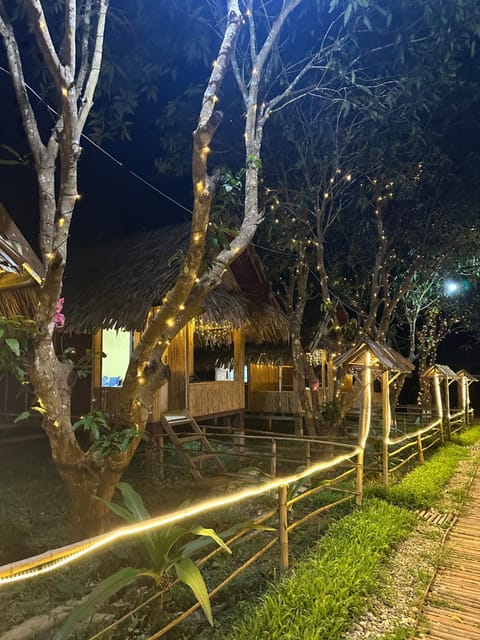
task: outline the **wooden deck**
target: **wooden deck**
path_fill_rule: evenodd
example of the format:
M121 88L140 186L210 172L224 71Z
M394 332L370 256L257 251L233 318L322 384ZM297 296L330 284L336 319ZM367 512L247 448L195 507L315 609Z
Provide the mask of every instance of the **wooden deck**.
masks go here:
M458 518L449 533L445 547L447 554L447 565L438 572L431 586L420 625L415 636L418 639L423 638L431 640L480 640L480 473L477 469L477 474L471 485L466 513Z

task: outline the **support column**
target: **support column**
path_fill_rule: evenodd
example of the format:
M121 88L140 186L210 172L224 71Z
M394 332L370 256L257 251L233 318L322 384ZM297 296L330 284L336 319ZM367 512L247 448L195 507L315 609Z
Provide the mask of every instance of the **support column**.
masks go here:
M382 393L383 409L382 413L383 423L383 458L382 462L383 474L383 483L386 488L389 484L389 446L388 442L390 433L391 423L390 389L389 374L387 370L382 373Z
M361 505L363 501L363 482L364 470L365 450L366 442L370 428L371 416L371 389L372 383L371 360L371 353L366 349L364 357L362 376L362 387L363 387L359 429L359 433L358 442L360 449L357 460L358 467L357 468L356 491L357 495L356 500L357 505Z
M443 418L444 417L443 410L441 394L440 382L439 378L438 373L434 372L432 381L434 389L434 393L436 405L437 416L440 420L440 435L441 443L444 443Z

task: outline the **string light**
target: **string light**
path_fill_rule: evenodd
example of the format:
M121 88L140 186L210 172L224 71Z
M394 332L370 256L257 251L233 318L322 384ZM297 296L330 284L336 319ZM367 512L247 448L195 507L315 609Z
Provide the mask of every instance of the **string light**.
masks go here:
M109 533L97 536L28 560L23 563L19 562L15 568L8 566L0 573L0 585L21 581L47 573L71 563L75 560L97 551L99 549L111 546L119 540L133 537L139 534L177 523L217 509L239 503L248 499L266 494L277 489L281 486L288 486L327 470L354 458L363 449L359 446L354 446L348 452L337 456L327 461L318 462L295 474L276 478L258 486L250 487L230 494L217 497L138 523L133 524L116 529Z

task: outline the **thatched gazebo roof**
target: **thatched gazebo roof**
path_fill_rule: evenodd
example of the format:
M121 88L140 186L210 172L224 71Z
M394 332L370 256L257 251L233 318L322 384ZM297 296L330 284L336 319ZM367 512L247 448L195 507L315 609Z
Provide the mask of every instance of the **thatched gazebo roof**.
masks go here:
M37 295L38 287L41 283L44 270L42 264L2 204L0 202L0 315L7 316L19 315L32 316L38 301Z
M461 378L466 379L469 383L478 382L479 378L473 375L464 369L460 369L456 374L459 379Z
M80 333L92 333L101 328L140 330L144 328L147 316L151 308L161 304L164 297L173 286L188 244L190 225L181 224L144 232L71 253L65 276L63 295L65 299L64 310L66 320L65 331ZM252 287L242 286L241 273L233 275L232 270L227 272L224 282L208 296L201 319L204 325L224 325L228 323L231 328L245 328L247 339L257 342L276 342L286 338L288 329L284 315L268 296L250 292Z
M404 373L411 373L414 369L414 365L407 359L399 353L388 347L375 342L369 339L365 339L361 344L347 351L334 359L334 366L338 368L345 366L352 368L363 366L363 355L368 349L371 353L373 358L371 367L375 369L386 370Z
M424 373L424 377L430 378L437 374L440 379L454 380L458 380L459 376L447 365L438 364L434 364L427 369Z

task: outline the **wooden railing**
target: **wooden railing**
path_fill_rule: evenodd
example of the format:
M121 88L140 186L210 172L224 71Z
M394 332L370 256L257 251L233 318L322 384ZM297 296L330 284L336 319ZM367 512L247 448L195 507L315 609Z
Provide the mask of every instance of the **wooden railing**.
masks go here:
M117 412L119 404L119 397L121 388L115 387L102 387L93 389L92 409L101 411L107 415L113 415ZM161 416L168 409L168 383L166 383L155 392L150 419L153 423L159 421Z
M209 589L209 597L213 598L233 580L247 569L274 547L278 548L278 560L280 573L284 573L289 567L289 534L304 524L339 505L360 498L354 480L359 471L356 462L360 447L310 440L307 448L309 457L313 451L325 451L325 445L337 447L336 454L321 462L314 462L307 468L276 479L265 479L252 487L252 477L245 489L238 489L232 494L221 492L219 499L210 500L200 507L191 506L192 513L196 510L205 517L223 504L248 504L248 513L257 512L258 516L224 542L231 548L247 543L248 557L244 553L240 565L232 567L230 556L226 557L225 570L218 583ZM0 568L0 582L17 570L21 572L23 563L30 573L50 562L57 567L65 563L64 558L77 558L89 549L109 547L106 538L111 535L112 544L120 540L134 537L128 532L131 527L125 527L125 536L121 535L121 530L46 553L41 556ZM113 632L122 634L121 625L126 624L156 602L161 603L166 593L170 593L178 584L178 580L170 581L166 587L140 602L137 606L91 636L90 640L113 637ZM149 640L156 640L175 628L199 608L200 604L196 603L149 636ZM195 560L198 567L204 566L213 559L216 566L214 573L218 575L220 548L216 548L207 555ZM155 519L165 521L166 526L171 525L170 514L180 524L193 516L186 512L181 519L175 512ZM246 436L244 445L259 454L259 436ZM277 456L277 447L271 448L272 436L265 436L267 457L276 456L275 469L280 461ZM279 438L278 447L291 443L295 449L297 439ZM153 521L145 521L146 527L153 528ZM294 466L298 465L298 460L293 459L288 461ZM245 450L242 446L241 458L245 457ZM101 625L102 618L98 615L97 620Z

